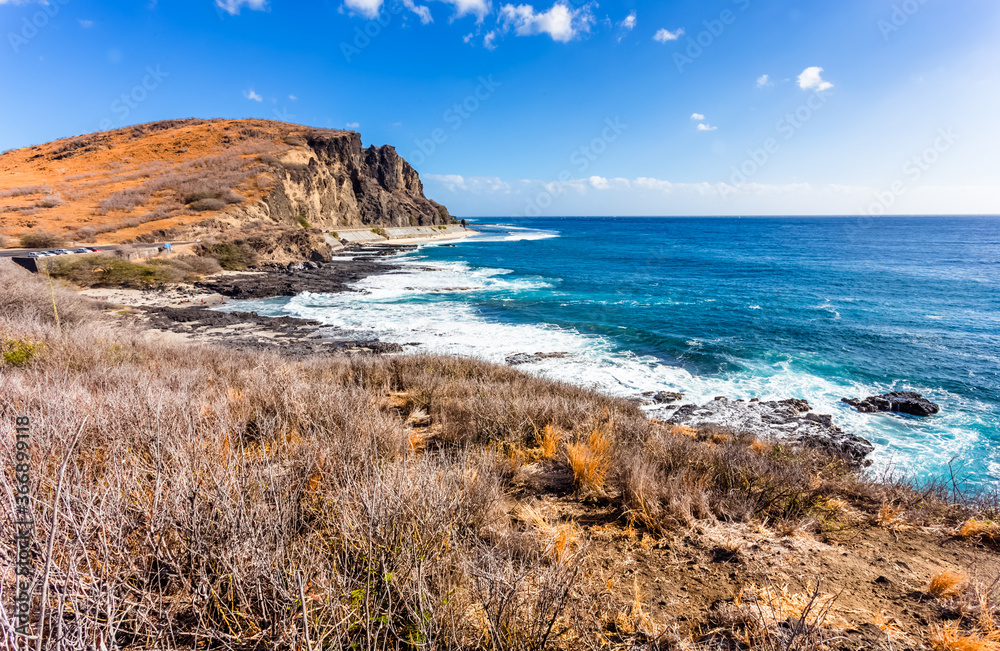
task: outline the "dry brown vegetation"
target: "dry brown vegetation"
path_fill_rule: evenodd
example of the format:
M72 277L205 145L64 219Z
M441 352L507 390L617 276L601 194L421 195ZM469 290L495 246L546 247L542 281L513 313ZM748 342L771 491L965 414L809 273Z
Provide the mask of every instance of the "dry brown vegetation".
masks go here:
M268 192L274 180L262 158L274 159L289 148L285 141L298 127L268 121L181 120L146 124L102 133L97 133L7 152L0 156L0 226L16 238L41 230L68 241L118 243L160 231L200 222L213 213L260 197Z
M859 477L840 460L718 430L675 428L647 420L634 404L474 360L420 356L320 358L294 362L276 355L173 345L128 328L58 284L0 265L0 334L4 341L29 342L37 353L17 364L0 363L0 425L5 487L11 486L13 418L31 415L32 475L37 541L53 540L52 555L36 545L38 573L34 619L44 583L47 596L43 634L48 648L187 648L540 649L551 648L782 649L857 648L858 634L932 641L938 649L995 648L963 646L962 639L992 641L993 591L972 580L933 604L919 596L945 555L944 540L971 550L971 543L949 533L973 514L929 493ZM874 554L894 556L916 570L918 597L872 595ZM898 531L877 525L877 514L884 504L906 505L898 515L917 526ZM4 595L10 595L12 532L6 525L0 535ZM794 586L799 559L810 559L809 581ZM0 634L10 641L12 621L0 610ZM1000 569L988 555L983 569Z

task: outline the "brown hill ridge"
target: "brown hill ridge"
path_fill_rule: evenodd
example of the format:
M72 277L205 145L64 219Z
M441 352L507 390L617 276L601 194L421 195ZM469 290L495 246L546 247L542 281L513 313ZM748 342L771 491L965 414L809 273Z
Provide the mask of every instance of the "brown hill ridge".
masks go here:
M41 230L77 242L116 243L165 239L253 239L259 242L262 236L306 248L324 246L322 231L348 227L431 225L451 222L447 208L426 198L417 172L390 146L364 148L357 132L321 129L265 120L190 119L151 123L76 137L6 152L0 156L0 231L13 238Z

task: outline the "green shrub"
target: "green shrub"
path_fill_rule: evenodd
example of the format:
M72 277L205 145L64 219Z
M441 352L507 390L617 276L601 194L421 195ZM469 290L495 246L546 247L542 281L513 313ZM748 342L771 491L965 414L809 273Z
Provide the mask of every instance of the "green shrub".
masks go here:
M371 229L371 232L382 237L388 238L388 235L385 229L381 227L376 227Z
M193 282L199 280L203 275L215 273L221 270L220 264L213 258L201 258L194 256L180 256L176 258L154 258L140 262L133 262L113 257L96 255L53 260L47 263L47 270L50 276L68 281L79 286L90 287L131 287L135 288L150 287L182 282Z
M0 358L5 366L21 367L27 364L43 350L44 344L20 340L8 339L0 339Z
M202 198L188 205L192 209L198 211L205 211L220 210L226 207L227 203L221 199L213 198Z
M300 214L295 217L298 224L303 228L309 228L311 227L310 223L305 216Z
M255 251L247 245L240 243L218 243L202 247L206 256L216 259L223 270L233 271L245 269L256 264L257 256Z
M165 281L166 272L152 265L136 263L110 256L94 255L52 260L46 264L48 274L52 277L63 279L84 287L98 286L111 287L149 287Z

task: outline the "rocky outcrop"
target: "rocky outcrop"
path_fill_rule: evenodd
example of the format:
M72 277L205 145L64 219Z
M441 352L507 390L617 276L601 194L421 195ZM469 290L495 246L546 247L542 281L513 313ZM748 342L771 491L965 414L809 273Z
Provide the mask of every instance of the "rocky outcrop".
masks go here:
M860 412L866 413L885 412L902 413L926 417L940 412L940 406L926 399L922 395L912 392L892 392L860 399L856 398L843 398L842 401L854 407Z
M363 148L360 135L352 132L314 130L306 134L302 145L294 146L277 160L265 159L276 182L260 205L249 207L251 211L264 209L267 219L281 223L293 224L305 219L311 226L331 230L341 227L381 226L386 227L425 226L450 223L451 217L445 207L426 198L417 172L390 146Z
M721 397L705 405L683 405L667 419L672 424L693 427L707 425L714 425L753 435L763 439L773 439L795 445L824 448L844 457L855 463L864 463L866 457L874 450L874 446L864 438L845 432L833 424L831 415L820 415L811 412L811 407L807 401L794 399L767 402L734 400Z

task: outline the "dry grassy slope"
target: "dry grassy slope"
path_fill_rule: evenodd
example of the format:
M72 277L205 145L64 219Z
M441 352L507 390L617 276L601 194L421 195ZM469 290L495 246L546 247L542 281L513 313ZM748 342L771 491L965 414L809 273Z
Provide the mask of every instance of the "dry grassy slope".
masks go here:
M117 243L142 238L230 237L287 229L302 229L302 217L313 227L333 229L339 226L434 224L451 220L445 208L426 199L417 173L389 146L364 150L358 133L318 129L264 120L183 120L147 124L66 139L0 154L0 229L13 238L34 230L53 231L72 240Z
M695 430L648 421L633 403L471 359L416 356L325 356L294 360L265 351L251 353L171 342L143 329L128 310L99 313L71 290L0 260L0 487L15 486L15 417L30 415L32 503L36 540L51 541L46 648L249 649L661 649L672 651L996 651L1000 646L1000 530L996 500L983 501L977 514L940 487L913 488L856 475L823 453L792 449L715 428ZM0 593L13 593L15 528L0 526ZM0 636L10 640L14 622L0 610ZM35 567L42 567L46 547L38 546Z

